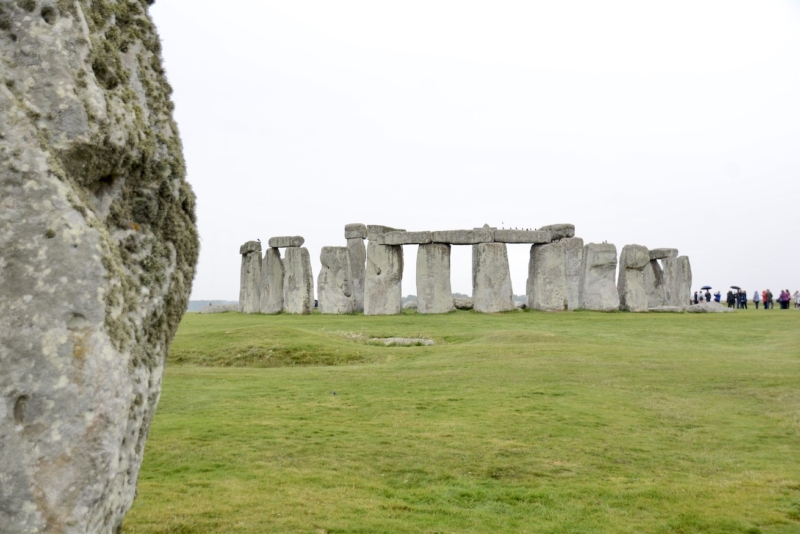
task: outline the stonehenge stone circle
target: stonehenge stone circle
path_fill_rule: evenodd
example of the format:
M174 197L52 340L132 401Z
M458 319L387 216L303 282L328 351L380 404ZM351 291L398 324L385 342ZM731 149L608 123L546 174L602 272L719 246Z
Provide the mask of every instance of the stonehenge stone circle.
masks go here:
M195 197L185 179L185 164L160 55L160 43L144 2L3 2L0 9L0 52L3 82L0 90L0 396L0 533L13 534L42 532L84 534L118 532L134 498L145 442L159 400L164 360L188 301L199 248L195 219Z
M648 296L648 309L660 308L666 305L666 292L664 282L663 270L658 260L651 259L645 267L643 271L643 280L646 292Z
M616 247L612 244L600 244L590 243L585 245L583 255L583 268L580 286L580 308L595 311L612 311L619 310L619 296L615 282L617 260Z
M317 292L320 314L343 314L354 313L354 304L350 254L347 247L323 247L320 256L321 268L317 281Z
M364 239L360 237L347 238L347 247L350 253L349 255L352 280L354 305L353 312L364 312L364 306L365 271L366 267L366 248L364 244ZM365 231L366 234L366 227L364 227Z
M301 247L288 247L285 251L284 267L285 271L284 290L284 312L291 314L310 314L314 306L313 277L308 249Z
M261 265L261 243L257 241L248 241L240 247L241 263L239 305L241 313L258 313L261 309L261 288L262 284Z
M544 226L538 229L541 231L549 232L553 241L562 239L563 238L573 238L575 235L575 226L572 224L568 224L557 224Z
M568 309L575 310L579 308L580 304L580 280L582 275L583 255L584 241L580 238L563 238L561 242L564 248L566 269L566 294Z
M364 300L364 315L390 315L402 313L402 300L401 287L403 272L403 247L398 245L381 245L371 238L367 248L367 258Z
M356 239L354 238L366 239L368 235L366 225L359 223L354 223L345 225L345 239Z
M558 241L550 244L536 245L531 246L526 292L527 298L527 308L546 311L563 311L568 309L567 290L566 257L563 243Z
M417 296L417 312L423 314L431 314L448 313L454 309L450 278L450 268L451 248L450 244L436 243L428 243L419 246L417 257L416 272Z
M284 307L284 282L285 272L283 262L278 248L268 248L262 260L261 267L262 280L261 291L261 304L260 309L261 313L270 314L278 314L282 312Z
M473 245L473 302L475 311L485 313L492 313L515 310L506 245L502 243L480 243Z
M619 276L617 286L621 310L635 312L646 312L648 308L648 296L645 288L643 271L650 262L650 256L647 248L640 245L625 245L620 253L619 266Z
M283 236L279 237L274 237L270 238L268 244L270 248L277 248L300 247L304 244L304 238L300 236Z

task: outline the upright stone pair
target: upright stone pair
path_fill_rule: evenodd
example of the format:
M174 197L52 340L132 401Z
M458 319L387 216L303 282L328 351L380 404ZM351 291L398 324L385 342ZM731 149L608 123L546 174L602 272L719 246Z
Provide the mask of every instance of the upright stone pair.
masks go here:
M678 256L678 249L662 248L649 250L649 263L644 269L644 284L648 299L648 309L671 308L686 309L690 298L692 274L688 256Z
M261 241L249 241L240 247L241 260L239 310L244 313L266 313L273 314L283 312L297 314L309 314L314 307L313 288L313 275L308 250L301 246L305 240L299 236L274 237L269 240L269 246L262 260L261 255ZM286 247L285 259L281 259L279 248Z
M537 244L532 246L530 251L529 272L526 289L528 308L546 311L564 311L577 309L580 304L580 284L584 244L582 238L566 237L548 244Z

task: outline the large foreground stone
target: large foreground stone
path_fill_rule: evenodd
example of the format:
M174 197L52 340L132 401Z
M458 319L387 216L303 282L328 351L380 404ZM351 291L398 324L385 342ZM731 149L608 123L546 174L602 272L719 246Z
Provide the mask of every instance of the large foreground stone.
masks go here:
M692 296L691 292L692 282L692 272L690 262L688 256L678 256L678 296L679 306L684 309L689 305Z
M584 243L582 238L565 238L560 241L564 247L566 270L566 297L569 310L577 310L580 306L580 283L582 272L583 253Z
M563 311L568 309L567 293L566 258L563 244L559 241L549 244L532 246L530 252L529 268L526 291L528 308L546 311Z
M614 311L619 310L619 297L616 286L615 281L617 259L616 248L613 244L600 244L590 243L584 246L583 261L583 269L580 287L580 307L587 310L600 311Z
M284 291L284 312L292 314L310 314L314 306L313 285L313 276L309 252L305 247L290 247L285 249L284 266L285 270Z
M621 310L635 312L646 312L648 308L648 297L645 287L643 270L650 262L649 250L645 247L640 245L625 245L621 251L619 263L619 276L617 286Z
M366 265L366 249L363 238L358 237L347 239L347 247L350 253L349 257L350 261L353 290L354 307L353 312L364 312L364 306L365 271Z
M317 281L317 292L320 314L343 314L354 313L354 302L351 269L351 263L348 249L344 247L323 247L320 254L321 268Z
M240 277L239 310L243 313L258 313L261 308L261 288L262 284L261 265L261 243L257 241L248 241L240 247L241 260Z
M447 313L454 309L450 278L450 268L451 246L447 244L437 243L421 244L418 250L416 272L417 294L417 309L419 314L428 314Z
M650 260L643 270L643 280L648 299L648 308L652 309L666 306L666 292L664 284L664 279L663 270L658 260Z
M379 245L373 239L368 242L364 302L364 315L391 315L401 313L402 309L403 246Z
M483 313L491 313L507 311L511 311L515 309L506 245L502 243L481 243L473 246L473 298L474 310Z
M282 259L278 248L268 248L265 253L261 266L262 283L261 284L261 301L260 312L267 314L278 314L282 312L284 307L284 283L285 271Z
M0 1L0 280L0 531L4 534L35 533L88 534L117 532L134 498L146 438L158 402L165 356L188 301L198 250L193 194L186 182L180 142L159 52L161 45L146 11L148 2L92 1Z

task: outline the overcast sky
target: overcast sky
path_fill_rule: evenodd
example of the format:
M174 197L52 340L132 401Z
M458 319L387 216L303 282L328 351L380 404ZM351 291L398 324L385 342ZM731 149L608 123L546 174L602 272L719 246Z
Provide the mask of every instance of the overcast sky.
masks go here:
M202 247L192 299L239 299L239 245L248 240L283 235L304 235L317 279L321 246L344 246L343 225L358 222L418 230L471 228L484 225L532 228L560 222L573 222L584 241L677 248L692 259L695 287L740 285L748 289L800 288L800 2L765 0L469 2L455 1L354 2L159 0L150 8L160 33L191 183L198 197L198 218ZM471 247L452 247L452 291L471 294ZM524 294L530 246L508 245L514 294ZM416 246L406 246L403 294L415 293Z

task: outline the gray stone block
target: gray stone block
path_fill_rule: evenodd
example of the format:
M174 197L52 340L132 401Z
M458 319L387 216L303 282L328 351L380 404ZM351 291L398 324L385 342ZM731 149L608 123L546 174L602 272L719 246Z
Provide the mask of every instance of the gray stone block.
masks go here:
M275 248L267 248L261 264L261 297L260 312L267 314L278 314L282 312L284 307L284 280L285 272L279 249Z
M350 253L351 272L353 288L354 306L354 312L359 313L364 311L364 296L365 280L366 258L367 254L363 238L358 237L356 238L351 238L347 240L347 247Z
M414 232L398 231L394 231L381 234L378 238L378 244L389 245L425 244L431 243L431 232L427 231Z
M320 254L321 268L317 281L317 292L320 314L348 314L354 312L354 294L352 281L350 252L347 247L323 247Z
M582 272L583 251L584 245L583 239L579 238L564 238L561 241L565 253L566 275L566 295L569 310L575 310L579 308L580 304L580 283Z
M466 297L453 297L454 308L461 310L471 310L474 308L473 299Z
M284 265L285 270L284 289L284 312L291 314L310 314L314 307L313 278L309 252L306 248L292 247L286 247Z
M544 244L553 241L551 232L545 231L535 231L521 230L499 229L494 231L494 242L514 244Z
M449 244L439 243L421 244L418 250L416 272L417 296L418 301L417 308L419 314L431 314L448 313L454 309L450 277L450 266L451 248Z
M690 262L688 256L680 256L677 258L678 262L678 270L679 288L678 297L679 305L683 310L688 306L692 295L691 286L692 288L692 272Z
M667 258L673 258L678 256L678 249L672 248L658 248L649 250L649 254L650 260L657 260Z
M367 225L368 236L368 240L377 242L379 236L389 232L400 231L402 232L406 230L402 229L399 229L381 225Z
M485 313L494 313L514 310L513 294L506 245L502 243L481 243L473 245L473 302L475 311Z
M646 312L648 308L648 296L645 287L643 270L650 263L649 252L646 247L639 245L625 245L621 252L619 262L619 276L617 286L621 310L635 312Z
M345 239L352 239L357 238L366 239L368 235L367 229L366 225L359 223L353 223L345 225Z
M583 266L580 288L580 308L595 311L619 311L619 296L615 282L617 259L616 247L612 244L600 244L590 243L585 245L582 262Z
M302 246L304 242L304 238L300 236L281 236L270 238L268 243L270 248L284 248L293 247L297 248Z
M678 268L678 261L677 257L668 257L661 260L663 271L665 294L665 305L672 307L686 305L686 302L682 302L681 296L680 283Z
M528 308L546 311L564 311L568 309L567 293L566 260L564 245L560 241L549 244L531 246L526 292Z
M260 311L261 289L261 243L256 241L249 241L240 247L241 258L240 281L239 308L242 313L257 313Z
M432 242L439 243L445 243L455 245L469 245L483 243L490 243L494 242L494 231L489 229L480 229L476 230L459 230L437 231L432 232Z
M554 224L541 227L537 230L550 232L552 241L558 240L564 238L571 238L575 236L575 225L567 223L563 223L559 224Z
M643 280L648 299L648 308L660 308L666 306L666 291L664 283L664 279L663 270L658 260L651 260L643 271Z
M401 313L402 309L403 246L381 245L370 239L367 249L367 258L364 299L364 315L392 315Z
M240 256L251 252L261 252L262 248L260 241L249 241L240 246Z

